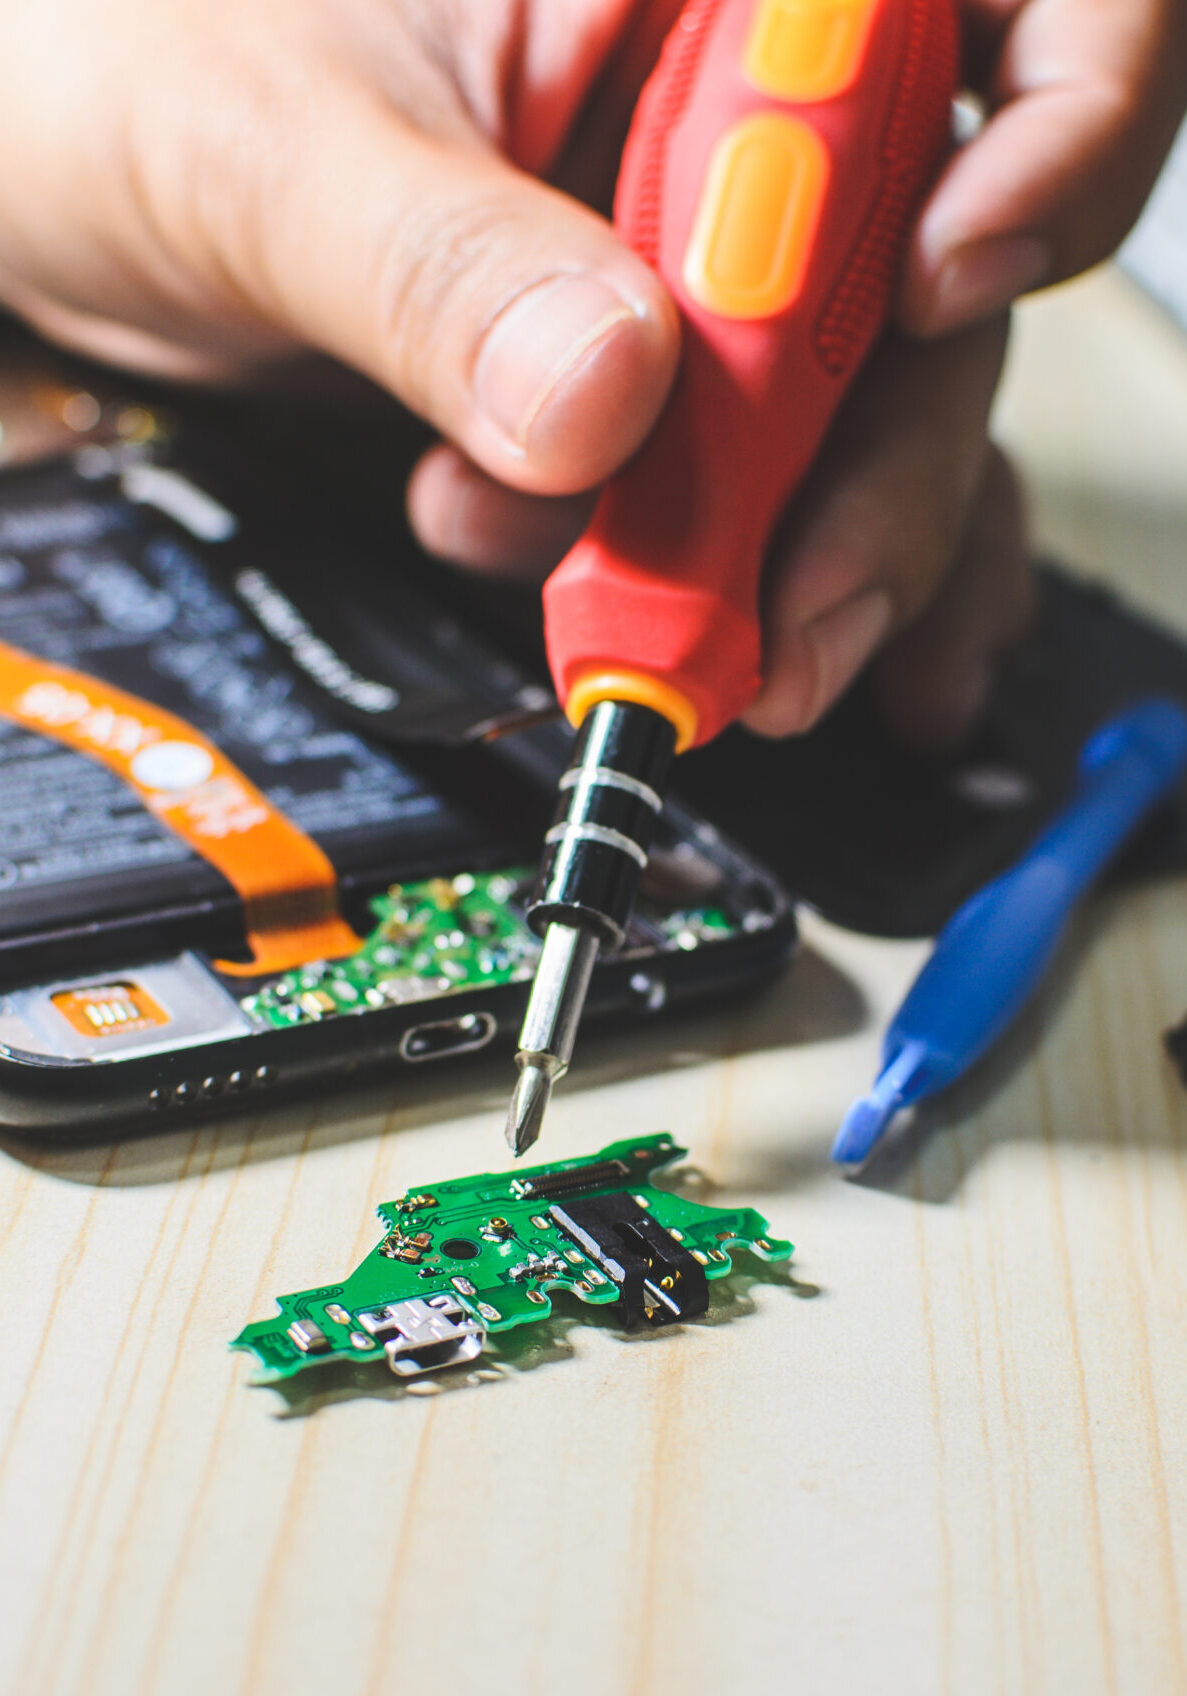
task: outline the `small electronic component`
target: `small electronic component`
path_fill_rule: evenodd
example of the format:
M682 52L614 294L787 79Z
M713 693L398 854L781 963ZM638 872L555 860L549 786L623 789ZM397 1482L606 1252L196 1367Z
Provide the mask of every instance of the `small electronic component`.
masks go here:
M287 1335L301 1353L306 1355L322 1353L329 1349L329 1342L321 1328L312 1320L307 1318L295 1320L287 1329Z
M382 1343L388 1366L398 1376L409 1377L470 1361L483 1351L483 1332L481 1326L467 1311L455 1294L442 1293L428 1298L414 1297L359 1314L359 1323L367 1334Z
M709 1294L704 1260L699 1260L652 1217L635 1194L612 1192L552 1206L550 1214L563 1231L608 1276L619 1292L619 1299L628 1324L644 1317L654 1324L692 1317L708 1310Z
M258 1382L276 1382L317 1363L383 1355L395 1375L408 1378L475 1360L495 1333L550 1319L554 1292L568 1293L584 1303L613 1309L624 1325L663 1325L696 1317L709 1307L709 1282L732 1271L731 1249L742 1248L760 1263L782 1262L792 1254L791 1243L772 1237L757 1211L709 1206L653 1184L653 1175L686 1153L666 1135L614 1143L596 1155L511 1174L482 1174L420 1188L378 1209L386 1235L344 1283L280 1297L278 1316L248 1325L230 1346L254 1352L261 1366Z
M51 996L52 1004L78 1034L90 1038L161 1027L169 1023L169 1016L146 990L134 982L122 981L61 990Z

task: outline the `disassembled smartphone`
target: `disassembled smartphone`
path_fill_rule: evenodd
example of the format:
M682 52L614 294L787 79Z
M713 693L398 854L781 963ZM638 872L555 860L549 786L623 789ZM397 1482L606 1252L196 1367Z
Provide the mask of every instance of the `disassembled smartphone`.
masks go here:
M730 1250L743 1250L760 1268L789 1259L793 1245L771 1236L766 1221L755 1210L712 1207L655 1185L654 1175L687 1152L665 1135L618 1141L595 1155L509 1173L489 1173L416 1187L378 1210L385 1232L378 1245L343 1282L281 1297L277 1317L249 1324L230 1346L255 1353L259 1366L256 1382L273 1384L319 1364L384 1360L397 1378L408 1379L473 1362L499 1332L549 1322L557 1292L612 1311L624 1326L662 1326L697 1317L709 1310L709 1282L734 1270Z
M164 439L150 413L132 441L84 445L73 454L0 472L0 1123L30 1131L81 1134L242 1105L246 1098L340 1084L380 1069L453 1059L515 1035L538 945L522 917L536 852L566 758L568 733L556 722L521 725L549 703L538 682L425 596L333 514L304 497L253 499L250 476L229 496L200 453ZM780 884L700 817L676 803L668 806L644 898L624 952L598 966L590 1014L650 1016L669 1003L730 993L778 969L794 944L794 917Z

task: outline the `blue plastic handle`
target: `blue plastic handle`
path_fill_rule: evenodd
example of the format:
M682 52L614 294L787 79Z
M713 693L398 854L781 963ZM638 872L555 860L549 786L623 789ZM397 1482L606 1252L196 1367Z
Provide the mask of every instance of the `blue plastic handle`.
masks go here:
M974 895L949 922L887 1032L878 1084L847 1116L833 1150L833 1160L849 1163L864 1159L895 1113L954 1082L995 1042L1038 985L1074 907L1144 816L1162 799L1187 765L1187 712L1170 700L1151 698L1098 729L1081 752L1077 790L1071 802L1014 866Z

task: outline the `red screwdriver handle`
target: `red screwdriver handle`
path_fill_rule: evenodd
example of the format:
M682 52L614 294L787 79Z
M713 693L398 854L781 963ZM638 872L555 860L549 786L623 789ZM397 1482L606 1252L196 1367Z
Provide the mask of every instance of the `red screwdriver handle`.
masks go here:
M681 310L684 326L683 364L667 409L641 452L605 489L590 527L545 588L546 635L556 687L575 723L600 699L636 700L672 718L682 747L709 741L746 708L760 685L759 583L770 532L813 460L836 410L886 319L902 249L918 206L948 150L958 48L952 0L690 0L671 34L636 111L619 179L614 221L626 240L658 270Z

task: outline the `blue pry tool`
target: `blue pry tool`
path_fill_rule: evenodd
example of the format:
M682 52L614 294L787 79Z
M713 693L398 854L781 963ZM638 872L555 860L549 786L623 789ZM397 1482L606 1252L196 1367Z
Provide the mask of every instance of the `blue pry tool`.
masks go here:
M1074 906L1147 813L1167 794L1187 765L1187 711L1171 700L1154 697L1133 707L1099 728L1082 749L1078 764L1079 780L1074 798L1017 863L970 898L949 922L886 1033L881 1070L872 1091L850 1107L833 1146L832 1160L850 1166L864 1161L899 1111L939 1092L965 1073L999 1037L1039 983Z

